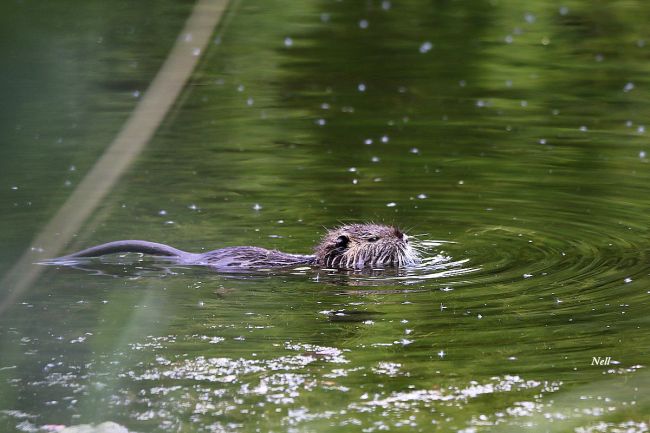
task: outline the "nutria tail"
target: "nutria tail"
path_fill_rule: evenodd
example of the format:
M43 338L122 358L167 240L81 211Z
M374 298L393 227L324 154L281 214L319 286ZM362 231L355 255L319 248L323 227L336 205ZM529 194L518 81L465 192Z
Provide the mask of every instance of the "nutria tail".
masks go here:
M129 252L140 253L158 256L179 257L188 253L164 244L157 243L139 240L122 240L107 243L88 248L60 258L96 257L108 254Z

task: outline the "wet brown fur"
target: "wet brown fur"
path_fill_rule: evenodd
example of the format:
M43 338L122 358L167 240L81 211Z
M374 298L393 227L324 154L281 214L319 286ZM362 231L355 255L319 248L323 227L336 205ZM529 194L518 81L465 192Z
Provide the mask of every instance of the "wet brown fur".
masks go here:
M329 230L315 249L316 264L327 268L357 269L368 267L382 267L391 266L400 267L414 265L418 260L417 253L410 245L408 236L396 227L376 224L350 224Z

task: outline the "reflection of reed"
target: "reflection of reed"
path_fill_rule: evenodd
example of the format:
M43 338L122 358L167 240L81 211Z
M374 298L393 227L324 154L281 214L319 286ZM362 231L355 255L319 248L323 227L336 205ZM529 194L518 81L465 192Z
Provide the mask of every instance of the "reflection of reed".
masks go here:
M188 80L215 27L220 20L230 0L198 0L185 26L166 60L145 94L117 136L68 199L32 242L32 247L27 250L5 276L0 285L6 293L0 304L0 313L10 306L20 294L30 286L44 269L33 264L45 257L57 256L114 185L152 137Z

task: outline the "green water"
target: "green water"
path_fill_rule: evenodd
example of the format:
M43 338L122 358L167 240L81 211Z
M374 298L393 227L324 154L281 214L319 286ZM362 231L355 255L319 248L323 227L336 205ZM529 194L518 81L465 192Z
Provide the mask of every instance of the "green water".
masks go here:
M253 275L223 275L137 257L113 257L89 269L51 268L0 317L0 430L32 431L46 425L80 425L113 421L135 432L490 431L648 432L650 279L649 121L650 117L650 4L643 2L394 1L390 2L242 0L231 4L181 99L145 151L67 248L67 252L114 239L145 238L193 251L248 244L307 254L326 228L345 222L373 221L400 225L428 248L426 264L410 270L375 274L305 270ZM7 272L120 129L167 54L192 6L189 2L120 1L107 8L100 1L10 2L0 5L3 110L0 115L0 272ZM610 365L591 365L594 357L611 357Z

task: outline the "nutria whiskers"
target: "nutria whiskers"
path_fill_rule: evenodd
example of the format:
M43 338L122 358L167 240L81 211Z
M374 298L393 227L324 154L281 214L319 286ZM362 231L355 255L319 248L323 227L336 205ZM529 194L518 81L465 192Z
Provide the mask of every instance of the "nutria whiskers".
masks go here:
M279 251L250 246L227 247L203 253L193 253L180 250L164 244L138 240L125 240L106 243L83 250L54 260L54 262L63 263L74 258L95 257L114 253L133 252L168 257L180 264L208 266L217 270L242 269L279 268L300 265L313 265L327 268L352 269L411 266L418 262L418 255L409 243L408 236L395 227L375 224L350 224L329 230L316 247L313 255L290 254Z

